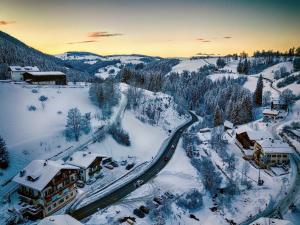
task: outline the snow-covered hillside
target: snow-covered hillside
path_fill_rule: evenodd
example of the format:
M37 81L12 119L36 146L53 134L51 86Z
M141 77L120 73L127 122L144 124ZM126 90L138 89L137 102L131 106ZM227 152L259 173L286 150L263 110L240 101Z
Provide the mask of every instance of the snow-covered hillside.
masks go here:
M216 65L217 58L209 58L203 59L205 58L200 58L198 59L181 59L179 63L173 67L171 72L182 73L183 71L187 71L191 72L199 70L199 69L205 65L209 65L211 64Z
M141 55L113 55L103 56L87 52L67 52L65 53L56 55L56 57L66 61L72 64L77 66L76 62L84 64L81 67L82 70L86 70L87 72L92 73L96 76L100 78L105 79L109 77L114 77L120 70L122 68L128 65L146 64L154 60L158 60L160 58Z
M67 113L69 109L76 107L83 113L91 112L92 116L92 125L95 129L101 122L93 116L97 113L98 108L90 102L88 92L88 86L68 87L58 88L60 87L45 87L41 86L36 88L32 86L0 83L0 100L1 104L0 117L0 134L6 142L10 156L10 162L12 166L5 170L4 175L0 178L4 181L21 169L34 158L46 158L53 155L57 152L76 144L75 142L67 142L63 134L65 127ZM44 102L44 107L38 98L43 95L49 98ZM29 111L30 106L32 108L36 107L36 110ZM82 141L86 138L84 137L79 141Z

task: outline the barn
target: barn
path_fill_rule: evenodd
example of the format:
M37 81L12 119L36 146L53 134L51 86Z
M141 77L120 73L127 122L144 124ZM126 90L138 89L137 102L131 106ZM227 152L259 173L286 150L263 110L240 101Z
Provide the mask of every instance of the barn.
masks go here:
M62 72L58 71L46 71L44 72L25 72L23 75L24 81L25 81L31 84L41 84L50 85L48 84L57 85L66 85L67 83L66 75Z

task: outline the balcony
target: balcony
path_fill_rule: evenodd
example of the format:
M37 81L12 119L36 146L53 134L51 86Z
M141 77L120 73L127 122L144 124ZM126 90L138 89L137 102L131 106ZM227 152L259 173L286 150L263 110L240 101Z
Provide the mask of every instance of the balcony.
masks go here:
M40 198L40 193L39 193L35 195L31 193L33 192L29 192L24 190L18 189L18 194L26 198L36 200Z

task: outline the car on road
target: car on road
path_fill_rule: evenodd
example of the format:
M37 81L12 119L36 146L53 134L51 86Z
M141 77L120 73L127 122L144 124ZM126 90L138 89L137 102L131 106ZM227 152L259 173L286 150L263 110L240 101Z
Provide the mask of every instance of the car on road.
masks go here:
M141 211L141 210L136 208L136 210L135 208L133 212L134 214L135 215L140 218L144 218L145 217L145 213L144 215L143 211Z
M137 180L134 184L134 185L136 188L139 187L144 183L143 180Z
M132 169L133 168L135 164L133 163L131 163L127 165L125 169L128 170Z
M171 150L175 150L175 146L173 144L171 147Z
M93 176L93 178L91 178L85 183L88 185L90 185L96 182L96 180Z
M166 155L164 158L164 161L169 161L169 159Z
M150 209L145 206L143 204L142 207L141 205L139 209L145 214L148 214L150 210L148 210Z

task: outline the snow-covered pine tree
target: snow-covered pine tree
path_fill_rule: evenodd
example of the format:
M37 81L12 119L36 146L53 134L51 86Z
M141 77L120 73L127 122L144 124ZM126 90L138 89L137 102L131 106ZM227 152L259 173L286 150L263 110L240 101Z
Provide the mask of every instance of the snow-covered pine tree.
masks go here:
M215 109L214 118L214 126L216 127L221 125L222 123L222 113L220 107L217 105Z
M263 78L261 74L260 75L257 82L256 88L254 93L254 97L255 103L257 106L262 106L262 102L263 88Z
M5 141L4 140L0 135L0 168L7 168L8 166L8 154Z

